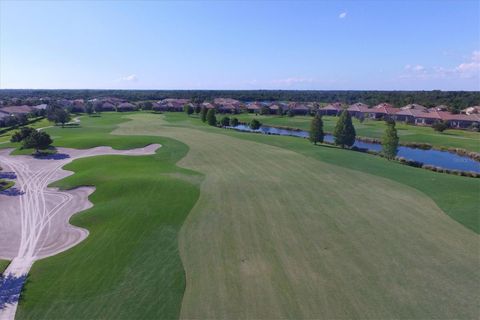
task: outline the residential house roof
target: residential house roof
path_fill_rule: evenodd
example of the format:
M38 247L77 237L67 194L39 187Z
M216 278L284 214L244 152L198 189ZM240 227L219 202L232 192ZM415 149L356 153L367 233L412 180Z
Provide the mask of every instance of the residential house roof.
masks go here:
M356 111L363 112L368 111L369 107L369 106L363 103L357 103L350 105L347 110L350 111Z
M400 108L400 109L404 110L411 109L418 110L422 110L424 111L428 109L425 106L413 103L414 104L409 104L405 106Z
M466 115L473 114L479 114L480 112L480 106L473 106L466 108L461 111L461 113L468 114Z
M20 105L22 106L9 106L0 108L0 111L10 114L27 114L31 112L32 112L33 108L30 106L24 105Z

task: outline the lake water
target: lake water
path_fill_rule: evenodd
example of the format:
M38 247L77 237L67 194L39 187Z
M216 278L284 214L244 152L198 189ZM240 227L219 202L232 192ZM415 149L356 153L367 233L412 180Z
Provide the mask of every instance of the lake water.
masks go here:
M471 171L480 173L480 163L468 157L455 154L450 152L430 149L431 150L426 150L403 146L399 146L397 156L408 159L421 162L427 165L431 165L447 169L454 170ZM301 130L299 131L263 126L257 130L252 130L248 125L240 125L232 129L241 131L254 132L261 132L267 134L272 134L288 136L292 136L304 138L308 138L309 133ZM365 149L376 151L381 151L382 147L380 144L364 142L356 140L354 146ZM333 142L334 140L332 135L325 135L324 141L329 142Z

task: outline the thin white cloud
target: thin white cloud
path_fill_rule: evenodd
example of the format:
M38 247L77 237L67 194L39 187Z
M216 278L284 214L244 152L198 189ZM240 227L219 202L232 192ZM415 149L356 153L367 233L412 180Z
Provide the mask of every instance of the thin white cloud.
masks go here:
M124 76L118 79L118 81L129 82L134 82L138 80L138 79L137 75L133 74L125 76Z
M421 65L412 65L409 64L405 65L404 69L407 70L416 72L420 72L425 70L425 67Z
M341 19L342 19L346 18L347 14L347 12L344 12L340 13L338 17Z
M271 82L274 84L279 84L289 86L297 84L301 84L310 83L314 82L314 79L310 78L300 78L293 77L289 78L272 80Z
M421 65L413 65L407 64L404 68L405 72L399 76L402 78L430 79L461 78L480 78L480 51L474 51L471 56L469 60L462 63L454 67L443 67L441 66L425 67Z

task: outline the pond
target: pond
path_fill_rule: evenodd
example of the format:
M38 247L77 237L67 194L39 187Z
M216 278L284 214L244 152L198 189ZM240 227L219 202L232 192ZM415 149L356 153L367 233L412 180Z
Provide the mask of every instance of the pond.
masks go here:
M407 159L421 162L427 165L431 165L448 169L453 170L470 171L480 173L480 163L466 156L459 155L447 151L433 150L434 149L426 150L403 146L399 146L397 155ZM265 126L260 127L258 130L252 130L248 125L240 125L231 128L239 131L256 132L261 132L267 134L272 134L288 136L292 136L304 138L308 138L309 134L308 132L300 130L299 131ZM353 146L374 151L381 151L382 147L381 144L365 142L357 140ZM334 140L332 135L326 134L324 140L327 142L333 142Z

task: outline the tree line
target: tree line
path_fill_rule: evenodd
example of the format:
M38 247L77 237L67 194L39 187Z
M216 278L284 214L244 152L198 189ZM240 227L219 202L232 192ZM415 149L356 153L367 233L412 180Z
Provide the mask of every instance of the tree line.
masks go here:
M159 100L167 98L180 98L189 99L197 103L209 101L219 97L232 98L245 102L250 101L292 101L305 102L312 101L328 103L335 102L341 102L347 104L362 102L370 105L374 105L385 102L400 107L411 103L415 103L430 107L444 104L455 110L459 110L471 106L480 104L480 91L442 91L438 90L428 91L382 91L328 90L324 91L320 90L35 90L13 89L2 89L0 93L0 100L4 102L14 98L20 100L15 103L27 102L31 103L31 99L47 98L56 99L87 99L107 97L113 97L132 101Z

